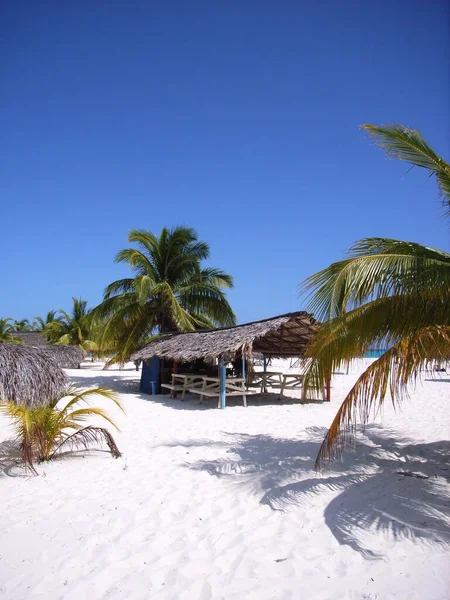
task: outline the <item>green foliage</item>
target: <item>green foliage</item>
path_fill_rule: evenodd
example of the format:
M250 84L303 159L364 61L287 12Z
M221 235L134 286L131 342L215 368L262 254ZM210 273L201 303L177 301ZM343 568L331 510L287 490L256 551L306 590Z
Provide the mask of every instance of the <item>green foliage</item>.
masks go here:
M15 330L14 326L9 322L13 320L10 318L0 318L0 343L5 343L22 344L24 343L22 339L13 337L12 334Z
M91 311L87 308L87 301L73 297L72 299L73 303L71 315L63 310L60 310L60 317L46 324L45 329L48 341L52 343L67 345L76 345L86 352L97 350L97 344L94 339L95 335L93 331Z
M413 167L417 167L426 169L430 176L435 176L438 184L444 208L448 216L450 213L450 165L444 159L437 155L434 151L427 143L418 131L407 128L400 124L389 125L381 127L368 124L361 126L375 142L380 147L386 151L387 155L393 158L408 162Z
M394 405L405 396L407 382L420 376L420 370L450 358L450 253L413 243L383 238L370 238L357 241L350 250L346 259L335 263L308 278L303 284L303 292L309 296L309 308L319 320L325 321L307 349L307 355L310 359L305 376L305 389L322 389L331 374L356 357L362 357L370 347L388 347L389 351L378 359L363 373L345 399L334 420L320 450L317 467L341 450L348 437L354 434L357 418L365 425L373 411L381 406L389 392ZM383 128L365 125L364 129L392 156L427 169L437 177L441 192L447 204L450 197L448 185L449 165L436 155L419 134L396 125Z
M128 237L129 242L136 244L137 248L128 248L120 251L115 258L115 262L127 264L132 270L135 277L112 282L106 289L103 302L94 311L97 325L102 322L101 349L117 353L115 360L125 361L134 349L157 331L161 332L176 331L191 331L197 328L232 325L236 322L235 316L226 298L224 290L233 287L232 277L219 269L201 266L202 261L209 257L209 247L205 242L199 241L196 232L191 228L177 227L171 230L164 228L158 237L146 230L131 230Z
M43 332L47 331L47 326L54 322L62 322L62 317L57 315L57 311L52 310L49 311L44 319L36 315L33 329L36 331Z
M29 331L30 329L30 324L28 319L23 319L19 321L18 320L14 320L14 330L17 332L22 332Z
M119 457L120 453L109 431L103 428L85 424L91 417L100 417L117 428L115 424L102 409L89 406L88 399L93 396L99 396L112 400L121 410L122 408L115 393L103 388L97 388L84 390L71 387L66 391L62 397L51 401L48 405L29 408L11 403L0 404L0 411L11 419L15 436L20 442L20 447L23 460L34 472L34 462L51 460L59 452L64 449L90 448L94 444L105 442L114 457ZM58 405L59 401L63 403L62 407Z

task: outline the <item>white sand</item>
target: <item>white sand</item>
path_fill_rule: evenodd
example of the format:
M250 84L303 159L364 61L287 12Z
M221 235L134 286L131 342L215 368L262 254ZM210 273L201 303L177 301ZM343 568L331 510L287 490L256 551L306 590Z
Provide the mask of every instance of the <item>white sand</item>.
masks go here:
M360 361L349 374L334 376L331 404L256 404L253 399L245 410L237 399L226 411L197 406L198 400L185 402L137 394L137 373L132 370L103 372L97 364L69 374L88 385L95 383L119 386L127 416L117 416L122 431L115 437L124 457L114 460L108 453L75 454L38 467L40 477L25 477L10 456L10 442L0 441L0 512L1 516L0 589L1 600L48 599L162 599L191 600L296 599L446 599L450 597L449 556L450 538L448 466L450 439L448 410L450 375L417 387L400 414L390 409L360 437L356 452L348 452L343 461L320 477L312 466L326 427L362 365ZM0 440L11 438L5 417L0 417ZM428 480L401 476L399 469L429 475Z

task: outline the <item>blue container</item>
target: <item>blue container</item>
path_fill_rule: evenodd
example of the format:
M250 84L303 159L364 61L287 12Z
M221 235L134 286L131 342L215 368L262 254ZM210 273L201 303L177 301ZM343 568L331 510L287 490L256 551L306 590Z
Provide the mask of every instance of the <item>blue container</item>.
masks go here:
M140 386L140 390L145 393L154 395L159 392L160 376L160 359L154 357L148 361L144 361L142 370Z

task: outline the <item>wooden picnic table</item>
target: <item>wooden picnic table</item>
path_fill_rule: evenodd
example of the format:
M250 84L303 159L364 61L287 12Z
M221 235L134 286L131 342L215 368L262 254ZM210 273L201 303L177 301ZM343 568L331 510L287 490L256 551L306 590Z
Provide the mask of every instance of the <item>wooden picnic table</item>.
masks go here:
M281 387L282 381L282 372L265 371L260 372L252 372L251 380L247 383L248 387L260 387L260 393L266 393L268 387Z
M202 386L204 376L197 374L184 374L172 373L172 381L170 384L166 383L161 384L161 387L171 390L170 395L172 397L176 397L176 392L181 392L181 399L184 400L185 395L186 391L189 391L197 386Z
M279 397L281 398L286 390L302 390L302 395L301 400L305 401L305 390L303 386L304 375L299 373L293 373L271 372L268 371L264 372L256 372L252 374L252 379L247 385L251 387L260 387L260 393L266 393L268 387L279 389L280 391ZM325 388L321 393L323 400L325 400Z
M200 404L204 398L215 397L219 397L218 408L220 405L220 377L203 377L203 385L200 387L195 386L188 390L192 393L200 395ZM229 378L225 380L225 393L226 397L242 396L244 407L247 407L247 396L256 393L248 390L246 387L246 378Z

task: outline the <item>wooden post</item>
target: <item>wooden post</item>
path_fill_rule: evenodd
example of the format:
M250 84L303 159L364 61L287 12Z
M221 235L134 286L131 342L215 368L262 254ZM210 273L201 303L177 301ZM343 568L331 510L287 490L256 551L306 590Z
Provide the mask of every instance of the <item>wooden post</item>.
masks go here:
M267 358L264 354L263 357L263 370L265 374L267 371ZM263 382L262 390L264 394L267 393L266 383L264 378L264 384Z
M177 371L177 363L174 359L173 361L172 368L172 374L175 374ZM173 398L177 398L177 393L174 389L172 395ZM173 377L172 379L172 383L174 383Z
M220 359L219 364L220 391L220 408L225 410L226 404L226 371L224 359Z
M326 399L329 403L331 400L331 374L329 374L326 379Z
M242 378L246 379L246 370L245 359L244 354L242 354Z

